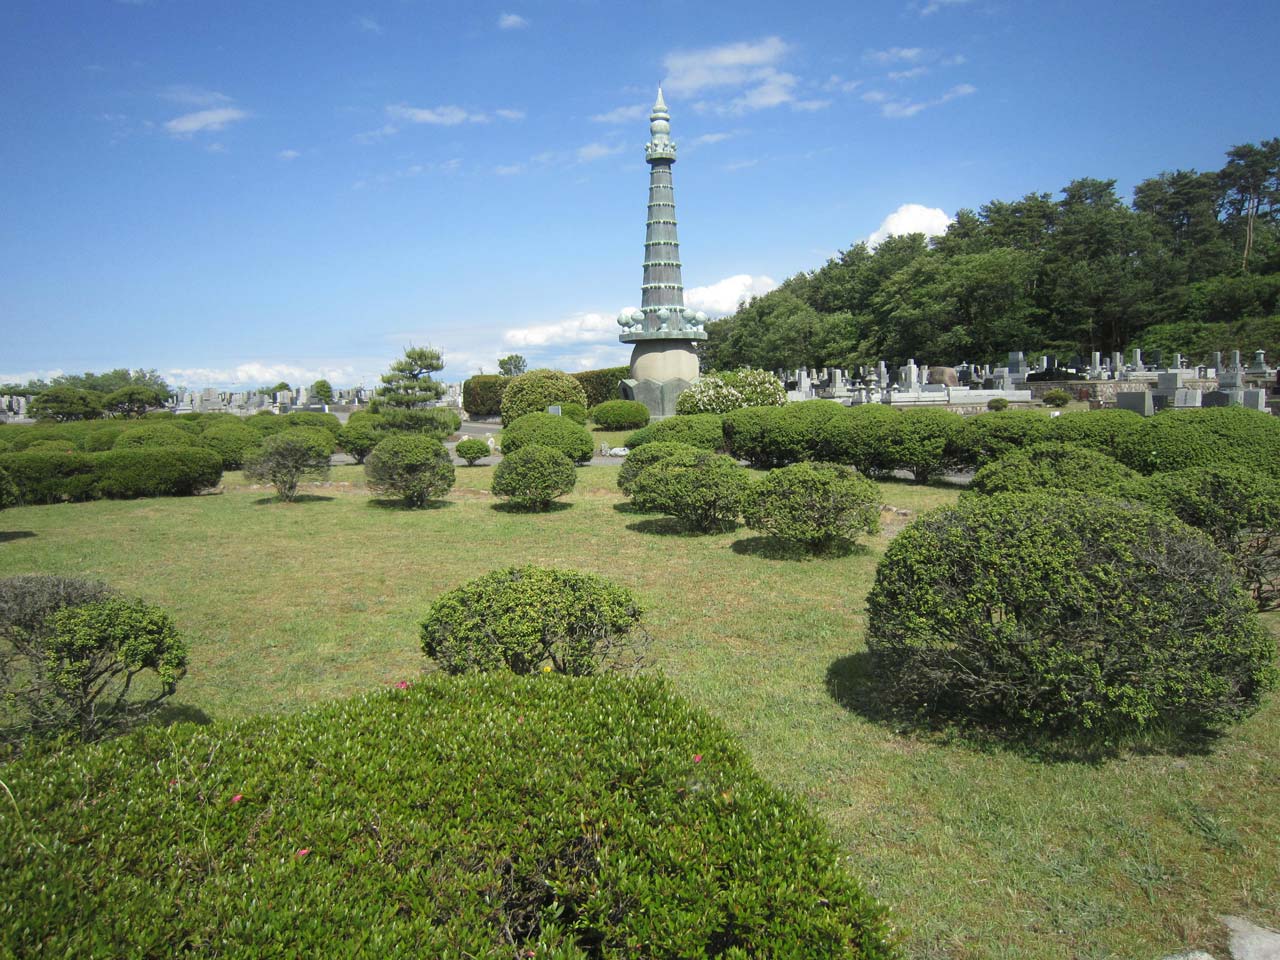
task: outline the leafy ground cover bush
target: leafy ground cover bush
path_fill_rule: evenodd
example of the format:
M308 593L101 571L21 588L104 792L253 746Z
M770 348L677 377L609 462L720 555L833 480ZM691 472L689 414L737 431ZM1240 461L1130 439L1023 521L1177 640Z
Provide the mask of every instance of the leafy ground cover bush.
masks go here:
M590 675L603 667L629 667L634 665L632 631L642 614L637 601L627 590L604 578L584 573L526 566L493 571L437 598L421 626L422 651L450 674L506 670L520 675L545 670L578 676Z
M594 442L589 431L571 419L563 416L545 413L530 413L522 416L505 427L501 435L501 447L504 457L524 447L533 444L557 449L571 460L579 463L589 461L594 451Z
M455 478L455 472L451 457L441 442L427 436L397 433L382 439L370 452L364 466L367 484L374 492L393 495L411 507L421 507L431 500L440 498L452 488Z
M501 417L504 428L510 425L519 418L530 413L544 413L550 405L573 403L587 408L587 396L581 384L568 374L559 371L539 369L512 378L504 390L501 405Z
M14 955L167 955L177 943L191 953L326 955L337 945L369 956L772 956L888 960L899 953L888 917L850 873L805 805L765 783L726 731L654 678L479 675L422 679L410 687L236 724L149 729L69 755L24 759L5 770L13 802L0 810L0 898L6 905L3 948ZM84 803L85 784L92 784L94 803Z
M17 487L4 469L0 467L0 509L13 506L19 503L19 496Z
M653 423L630 434L626 439L624 445L632 450L651 442L678 442L712 451L724 449L724 440L721 417L715 414L676 415Z
M1141 473L1147 474L1231 463L1249 467L1266 474L1280 477L1280 418L1238 406L1180 410L1167 410L1143 420L1141 427L1121 439L1115 454L1120 460Z
M168 496L190 496L217 486L221 482L224 458L216 451L195 447L161 447L157 448L117 449L92 455L96 496L115 499Z
M82 449L87 452L99 452L112 449L117 438L128 429L124 424L111 424L103 422L98 428L88 432L84 437L81 443Z
M851 466L864 475L875 476L893 469L888 459L885 435L888 424L902 413L885 404L870 403L847 408L839 412L818 428L817 437L819 459Z
M1059 408L1066 406L1071 400L1071 395L1065 390L1060 388L1056 388L1046 392L1041 398L1042 403L1048 406Z
M267 411L261 411L252 415L245 420L245 424L265 436L282 432L289 428L284 417Z
M1002 410L966 418L955 439L950 455L959 463L979 467L1013 450L1049 440L1052 420L1044 413L1032 410Z
M1146 481L1144 498L1153 505L1170 512L1184 522L1207 533L1219 547L1235 561L1242 582L1262 608L1272 607L1280 598L1280 481L1249 468L1228 464L1217 466L1191 468L1152 476Z
M333 436L327 431L314 428L299 427L292 429L285 429L267 436L259 447L245 460L244 473L247 479L275 486L278 498L287 502L292 501L296 496L299 483L305 478L321 479L328 475L330 458L334 447Z
M1002 411L1009 408L1009 399L1001 397L995 397L988 400L987 405L987 410L995 412Z
M378 413L380 428L389 431L398 431L421 434L443 441L461 428L461 419L457 411L446 407L436 407L421 409L382 405Z
M576 470L572 461L558 449L537 444L529 444L504 457L495 468L491 490L493 494L507 499L520 508L537 511L548 510L555 499L572 491L577 481Z
M629 452L619 469L617 480L617 486L624 495L631 496L635 479L645 468L675 453L695 454L701 449L684 443L659 441L646 444Z
M925 483L957 465L955 453L956 441L964 428L964 418L957 414L940 408L907 408L896 417L884 419L878 435L883 445L881 456L887 468L910 471L916 482Z
M196 441L191 431L180 428L176 423L142 423L126 430L115 439L112 449L130 449L150 447L188 447L194 445Z
M1122 440L1135 431L1141 429L1144 419L1140 414L1127 410L1112 408L1095 410L1068 412L1051 420L1049 439L1054 441L1086 447L1102 453L1114 456Z
M634 401L617 399L604 401L591 408L590 415L592 422L602 429L611 431L636 430L644 427L649 423L650 415L644 404Z
M247 454L263 440L261 434L236 420L215 422L206 426L197 441L198 445L212 450L218 453L222 459L223 468L228 470L241 469Z
M730 412L723 417L723 429L726 448L730 455L760 467L773 467L819 458L821 432L825 424L845 411L841 405L833 401L817 399L778 406L748 407Z
M141 600L122 599L97 582L62 577L22 576L0 580L0 698L3 702L0 742L11 751L30 738L43 740L69 735L86 742L119 732L151 715L173 692L186 670L188 650L169 615Z
M1012 451L980 468L973 477L969 490L986 495L998 493L1028 493L1056 489L1128 499L1145 499L1141 476L1111 457L1097 451L1069 444L1048 442Z
M455 452L460 458L464 459L469 466L473 466L480 460L490 455L490 450L487 442L474 438L467 438L458 442L455 447Z
M743 512L747 526L779 539L797 543L814 553L827 553L851 547L860 535L875 535L879 530L880 494L876 485L849 468L834 464L804 462L776 469L754 485L746 499Z
M1276 643L1259 622L1229 562L1207 537L1165 514L1142 505L1061 492L972 498L914 521L888 546L868 601L868 645L883 682L882 695L908 709L1106 741L1162 725L1174 730L1230 723L1248 714L1275 680Z
M694 529L709 532L733 527L742 511L752 483L749 474L730 457L700 450L696 453L674 453L643 469L632 483L632 501L637 508L678 518Z
M462 391L462 407L471 417L481 417L496 416L500 414L503 391L510 378L496 375L476 375L464 381Z
M588 414L585 407L576 403L566 403L560 405L560 415L580 425L585 426L588 418Z

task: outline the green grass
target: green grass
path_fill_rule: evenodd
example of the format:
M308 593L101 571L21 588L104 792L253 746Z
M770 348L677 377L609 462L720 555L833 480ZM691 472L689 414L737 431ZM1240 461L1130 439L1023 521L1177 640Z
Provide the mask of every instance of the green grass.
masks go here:
M304 493L322 498L284 505L230 473L221 494L195 498L31 507L0 512L0 555L6 573L45 572L96 576L172 611L191 641L192 666L175 699L184 714L222 719L302 706L411 678L428 667L418 648L417 625L434 596L495 567L526 562L605 574L634 590L645 605L652 666L670 675L677 690L727 723L767 778L808 800L847 851L849 867L887 902L910 933L908 947L915 958L1153 958L1191 946L1223 952L1218 914L1237 913L1275 927L1280 921L1280 697L1202 752L1135 751L1106 763L1062 762L954 738L912 735L875 720L861 678L865 597L888 537L910 517L886 511L886 532L850 556L817 561L791 559L750 530L696 537L675 531L662 519L629 513L614 487L615 467L582 468L568 508L539 516L500 512L487 492L493 469L459 467L457 485L443 507L412 512L370 502L358 467L345 467ZM885 503L913 513L955 500L954 488L883 484Z

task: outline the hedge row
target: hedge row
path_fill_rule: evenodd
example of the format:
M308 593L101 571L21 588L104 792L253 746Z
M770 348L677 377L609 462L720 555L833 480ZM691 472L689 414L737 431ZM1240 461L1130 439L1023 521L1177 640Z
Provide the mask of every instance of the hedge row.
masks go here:
M619 386L622 380L631 377L629 365L617 367L576 372L570 375L583 387L587 400L586 405L589 409L607 401L620 399Z
M142 497L191 495L218 485L222 475L222 457L214 451L195 447L161 447L155 448L121 449L92 453L32 452L0 454L0 466L15 486L19 503L27 505L107 498L126 499Z
M462 407L472 417L498 416L501 411L502 394L511 378L498 375L476 375L464 381L462 391Z
M20 956L284 955L451 956L775 956L888 960L900 954L887 916L850 872L813 813L757 775L743 751L719 724L675 696L660 678L476 675L419 679L411 687L233 724L149 729L71 753L20 760L6 768L5 784L22 816L0 815L0 902L4 902L3 953ZM85 783L93 784L93 803L84 803Z

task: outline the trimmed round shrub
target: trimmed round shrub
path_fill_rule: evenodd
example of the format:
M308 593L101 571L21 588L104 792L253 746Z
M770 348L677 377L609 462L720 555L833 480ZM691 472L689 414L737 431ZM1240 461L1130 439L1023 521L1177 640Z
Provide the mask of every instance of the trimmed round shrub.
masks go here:
M1182 410L1167 410L1143 420L1142 426L1119 442L1116 456L1138 472L1146 474L1231 463L1249 467L1266 474L1280 477L1280 418L1239 407L1220 407Z
M964 417L944 409L923 407L903 409L898 416L884 420L879 436L883 446L883 462L887 469L909 471L917 483L925 483L957 465L955 453L956 442L964 426Z
M168 425L186 434L192 438L197 437L202 431L202 427L194 420L189 418L198 418L204 416L201 414L185 414L168 422Z
M1124 499L1144 499L1141 475L1103 453L1067 444L1047 442L1012 451L985 465L976 472L969 486L970 491L986 495L1001 493L1032 493L1043 490L1069 490Z
M1052 421L1045 413L1033 410L1003 410L966 418L955 439L954 446L950 454L958 463L979 467L1015 449L1023 448L1049 439Z
M732 528L741 514L752 483L748 473L730 457L705 451L693 453L674 453L645 468L632 483L632 502L639 509L675 517L694 529L708 532Z
M462 389L462 408L472 417L484 417L500 415L502 395L510 378L497 375L476 375L464 381Z
M646 426L650 419L650 413L645 405L636 401L618 399L605 401L591 409L590 418L599 428L610 431L635 430Z
M457 456L465 460L468 466L473 466L480 460L490 455L490 448L485 441L474 438L467 438L458 442L455 447L455 452Z
M1140 414L1128 410L1110 408L1095 410L1070 412L1051 419L1050 440L1088 448L1109 455L1114 455L1123 439L1142 427L1144 419Z
M761 467L780 466L801 461L819 459L821 443L821 432L826 423L843 413L845 408L835 401L818 399L788 404L784 406L749 407L727 413L722 420L726 448L730 455Z
M536 672L547 666L557 673L579 676L590 675L621 652L642 611L629 591L603 578L588 574L529 566L494 571L437 598L421 626L423 652L450 674L504 670L521 675Z
M519 418L503 429L500 440L503 456L511 454L526 446L535 444L555 448L573 461L581 463L591 460L594 450L594 442L589 431L569 418L559 415L543 413L529 413Z
M588 415L586 408L579 404L573 403L561 404L561 411L560 415L567 418L580 425L586 426Z
M288 428L288 424L284 416L278 415L268 411L261 411L245 419L245 424L265 436L282 432Z
M308 411L293 411L281 417L289 429L303 427L323 429L332 434L336 438L343 426L336 414Z
M823 424L817 431L818 459L852 466L865 476L877 476L893 468L887 457L886 431L889 424L902 413L886 404L870 403L847 408Z
M563 372L546 369L537 369L511 379L503 392L501 404L501 417L504 428L508 426L521 417L530 413L544 413L550 405L577 404L586 409L587 397L582 385L571 376Z
M17 490L18 502L23 505L44 504L93 499L97 494L94 455L79 453L45 452L23 452L0 454L0 469L4 469Z
M105 424L99 428L91 431L85 435L83 442L83 449L87 452L99 452L112 449L117 438L126 431L125 425Z
M289 502L296 497L298 485L305 478L318 480L328 476L330 458L334 448L334 438L328 431L315 428L300 427L292 429L285 429L267 436L261 445L246 458L244 474L249 479L274 485L279 499Z
M530 444L503 458L495 468L491 491L495 495L505 498L521 509L540 511L548 510L555 499L572 491L576 484L577 474L573 463L560 449L534 444Z
M113 444L113 449L124 449L154 447L188 447L194 445L195 441L193 434L178 427L176 420L174 423L144 424L129 428L118 436Z
M908 709L1107 740L1161 725L1173 729L1229 723L1249 713L1275 679L1276 642L1261 626L1227 559L1203 533L1144 505L1057 491L1050 494L1008 494L967 499L916 520L893 540L879 566L869 600L868 645L888 699Z
M32 452L54 452L69 453L76 452L76 446L70 439L41 439L33 442L27 446L26 450Z
M130 499L161 496L190 496L215 487L222 481L223 458L217 451L201 448L162 447L157 448L117 449L92 455L96 495L116 499Z
M619 468L616 484L624 495L631 496L634 480L645 468L675 453L695 454L701 449L684 443L660 441L649 443L630 451Z
M215 451L221 456L223 469L230 470L240 469L248 453L262 442L262 434L237 421L218 421L206 427L197 442L199 446Z
M754 485L743 508L747 526L776 538L800 544L812 553L826 553L851 547L861 534L874 535L879 530L880 494L876 485L849 468L837 464L804 462L776 469Z
M455 480L455 472L451 457L441 441L426 436L410 434L393 434L378 442L365 461L364 470L368 487L377 493L395 496L411 507L421 507L431 500L440 498L452 488Z
M987 410L995 412L1002 411L1008 409L1010 404L1009 399L1002 397L995 397L988 400L987 405Z
M1169 512L1184 522L1208 534L1218 546L1234 560L1242 582L1261 608L1268 608L1280 601L1280 480L1260 474L1250 468L1228 464L1156 474L1146 481L1145 499L1152 505Z
M1046 392L1041 398L1042 403L1048 406L1059 408L1066 406L1072 400L1071 395L1065 390L1060 388L1056 388Z
M342 450L355 459L358 464L363 464L369 453L384 435L370 419L346 423L337 434L337 443Z
M624 445L632 450L651 442L678 442L712 451L724 449L724 439L721 416L714 414L677 415L654 422L645 427L630 434L626 439Z

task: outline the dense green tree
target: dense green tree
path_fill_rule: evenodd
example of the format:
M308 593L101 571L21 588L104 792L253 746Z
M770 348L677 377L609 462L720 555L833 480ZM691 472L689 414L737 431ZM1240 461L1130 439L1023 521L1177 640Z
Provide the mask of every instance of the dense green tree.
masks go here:
M310 386L310 394L318 401L324 404L328 404L333 402L334 392L330 383L325 379L318 379Z
M416 347L411 345L405 349L404 357L393 362L389 372L381 376L382 384L375 393L379 401L394 407L411 408L439 399L444 393L444 384L432 379L431 374L440 371L445 366L441 351L428 347Z
M113 391L105 396L103 403L106 412L119 417L140 417L150 409L163 406L168 397L167 391L163 391L157 387L139 384L130 384Z
M498 361L499 371L502 376L511 377L519 376L527 371L527 361L523 356L516 354L512 354L502 358Z
M99 393L67 386L55 386L49 388L35 397L30 404L28 411L35 419L51 419L61 422L94 419L102 417L105 397Z

